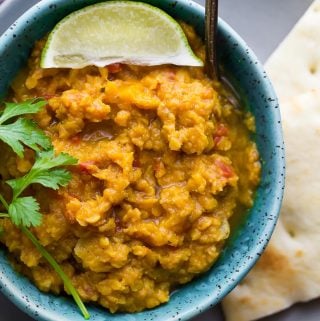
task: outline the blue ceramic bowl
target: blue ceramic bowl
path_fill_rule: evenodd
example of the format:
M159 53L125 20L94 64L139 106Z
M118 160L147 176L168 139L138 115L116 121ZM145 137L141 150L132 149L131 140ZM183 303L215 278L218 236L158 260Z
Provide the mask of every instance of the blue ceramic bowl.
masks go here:
M262 180L257 192L255 202L242 225L233 234L220 258L210 271L176 291L172 294L169 302L154 309L134 314L109 314L106 310L92 306L88 306L93 321L151 321L186 320L215 305L238 284L254 264L265 248L276 223L281 203L284 185L285 162L279 110L276 96L266 75L256 57L241 38L225 22L219 20L219 60L225 72L240 95L243 103L255 116L257 128L255 139L262 159ZM5 96L8 86L20 68L24 66L34 42L52 29L57 22L71 12L99 1L95 0L44 0L28 11L12 25L0 39L0 96ZM21 309L37 320L48 321L84 321L71 299L42 293L25 278L15 272L7 260L4 252L0 252L1 269L0 274L0 287L2 292ZM161 8L173 16L194 25L199 35L204 36L204 8L189 0L147 0L145 1Z

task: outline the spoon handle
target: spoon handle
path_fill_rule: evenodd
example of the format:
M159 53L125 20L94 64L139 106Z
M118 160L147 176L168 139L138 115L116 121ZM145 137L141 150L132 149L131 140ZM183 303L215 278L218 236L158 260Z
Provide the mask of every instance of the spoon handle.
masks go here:
M205 17L205 33L206 55L206 66L207 72L210 78L214 80L219 80L219 74L217 60L217 47L216 43L217 35L218 10L218 0L206 0Z

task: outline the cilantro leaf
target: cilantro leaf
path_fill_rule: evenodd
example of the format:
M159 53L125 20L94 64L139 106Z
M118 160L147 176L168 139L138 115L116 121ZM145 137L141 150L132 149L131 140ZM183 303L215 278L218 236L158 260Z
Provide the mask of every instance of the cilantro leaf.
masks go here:
M61 153L56 156L53 149L50 149L45 151L41 151L37 154L37 158L35 163L33 167L34 169L47 170L56 167L60 166L73 165L77 164L78 160L66 153Z
M33 121L24 118L20 118L15 122L8 125L0 125L0 139L11 147L16 154L21 158L23 157L23 153L24 149L23 144L31 148L36 151L40 151L39 146L46 149L50 147L51 145L50 139L41 131Z
M76 164L77 160L68 154L62 153L56 156L55 157L53 149L46 151L42 151L37 153L36 160L33 166L29 172L25 176L7 181L13 191L13 199L17 198L29 185L34 183L38 183L42 185L53 189L57 189L61 186L66 186L69 181L72 175L67 171L63 169L53 169L56 167Z
M21 198L17 198L10 204L8 209L8 213L13 223L18 226L30 227L31 226L38 226L41 224L42 216L38 209L40 208L38 203L34 197L23 197Z
M33 177L32 183L38 183L46 187L56 190L61 186L66 186L70 180L71 178L71 174L67 170L61 169L52 169L54 170L47 171L40 173L34 178Z
M28 114L32 114L36 113L40 111L42 107L46 105L46 101L42 100L43 99L35 98L37 99L33 99L18 103L5 103L5 107L0 118L0 125L7 121L8 120L14 117L23 115Z

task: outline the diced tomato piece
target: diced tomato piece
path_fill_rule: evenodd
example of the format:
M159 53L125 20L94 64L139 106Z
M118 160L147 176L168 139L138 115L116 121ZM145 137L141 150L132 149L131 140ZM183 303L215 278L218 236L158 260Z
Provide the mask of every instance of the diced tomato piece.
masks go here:
M122 69L122 65L120 63L117 63L113 64L107 66L109 72L112 73L117 73L121 71Z
M218 145L222 139L224 137L220 136L216 136L215 135L214 140L215 145Z
M229 130L224 124L220 123L217 128L215 132L215 136L227 136L229 131Z
M70 139L72 143L77 144L81 142L81 137L78 135L74 135L76 136L71 137L71 139Z
M55 94L42 94L42 97L46 100L48 100L56 96Z
M222 173L225 178L230 178L234 176L234 172L232 167L219 159L215 161L215 165L219 167L221 169Z
M78 167L80 171L84 173L89 174L91 173L91 165L94 165L94 162L93 161L90 161L86 162L82 162L78 164Z

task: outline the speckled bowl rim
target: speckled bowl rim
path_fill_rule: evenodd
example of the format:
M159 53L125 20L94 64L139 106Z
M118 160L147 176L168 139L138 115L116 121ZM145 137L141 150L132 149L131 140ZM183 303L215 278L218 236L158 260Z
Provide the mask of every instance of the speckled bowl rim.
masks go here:
M223 297L235 287L248 272L264 250L275 226L279 212L283 195L285 166L283 141L277 99L273 88L256 56L235 31L227 24L219 18L219 31L236 43L244 50L253 62L251 70L263 87L268 96L265 108L271 107L270 114L273 120L277 120L274 131L271 135L276 143L274 177L278 178L277 184L271 183L268 192L273 194L273 201L265 215L264 227L259 233L260 238L251 243L250 235L244 236L240 233L236 238L242 241L237 246L242 248L238 251L231 246L225 250L221 257L212 269L216 273L211 277L215 280L219 277L223 284L215 284L213 289L210 280L210 271L199 279L184 286L185 290L183 296L183 308L179 308L179 293L173 293L170 299L175 311L168 311L169 304L163 305L155 309L133 314L121 314L111 315L102 310L98 308L90 306L90 311L93 315L92 320L117 320L121 321L148 320L177 320L181 321L189 319L218 303ZM44 305L38 303L35 298L29 298L16 283L14 278L4 271L11 268L6 260L1 257L0 262L4 269L0 272L0 290L19 308L37 320L46 321L61 321L80 320L76 307L72 305L70 299L58 298L52 295L39 294ZM15 34L23 33L26 25L31 18L44 13L49 5L60 4L65 0L45 0L35 5L23 14L5 33L0 39L0 57L2 53L1 49L7 45ZM178 0L174 2L181 6L191 6L195 15L204 17L204 8L200 5L188 0ZM248 217L245 228L247 232L255 231ZM68 304L67 313L62 315L60 313L61 304ZM196 291L206 294L199 297L197 303L193 302ZM233 266L231 263L225 264L222 260L229 255L233 260ZM16 276L18 281L24 277ZM100 318L103 311L104 317ZM205 282L200 280L205 278Z

